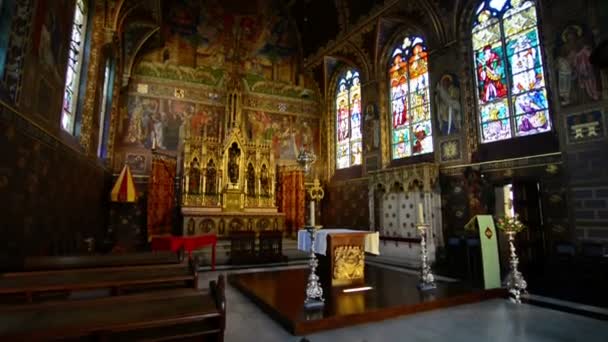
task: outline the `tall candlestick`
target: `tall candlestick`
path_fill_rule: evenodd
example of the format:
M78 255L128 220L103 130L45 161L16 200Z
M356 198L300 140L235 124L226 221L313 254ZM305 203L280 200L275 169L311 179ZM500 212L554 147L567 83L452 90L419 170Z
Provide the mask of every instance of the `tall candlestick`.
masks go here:
M315 204L314 200L311 200L310 203L310 225L314 227L315 225Z
M419 203L418 210L418 221L420 224L424 224L424 217L423 204L421 203Z

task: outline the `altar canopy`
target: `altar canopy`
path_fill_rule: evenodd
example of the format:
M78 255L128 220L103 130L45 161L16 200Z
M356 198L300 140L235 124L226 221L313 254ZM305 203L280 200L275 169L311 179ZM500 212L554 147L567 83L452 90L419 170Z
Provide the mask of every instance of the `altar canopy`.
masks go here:
M345 229L320 229L316 233L313 249L314 252L321 255L326 255L327 247L327 236L333 234L357 234L366 233L364 245L364 251L371 254L378 255L380 254L379 249L379 232L369 232L357 230ZM297 239L298 247L301 251L309 252L311 248L311 243L310 234L305 230L303 229L298 231L298 235Z

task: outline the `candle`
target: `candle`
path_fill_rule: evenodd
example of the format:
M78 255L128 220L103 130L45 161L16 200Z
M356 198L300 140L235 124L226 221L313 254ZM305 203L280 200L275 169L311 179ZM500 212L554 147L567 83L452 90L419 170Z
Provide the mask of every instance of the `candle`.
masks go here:
M314 201L311 201L310 204L310 225L313 226L315 225L315 205Z
M424 217L423 204L421 203L419 203L418 210L418 220L420 224L424 224Z

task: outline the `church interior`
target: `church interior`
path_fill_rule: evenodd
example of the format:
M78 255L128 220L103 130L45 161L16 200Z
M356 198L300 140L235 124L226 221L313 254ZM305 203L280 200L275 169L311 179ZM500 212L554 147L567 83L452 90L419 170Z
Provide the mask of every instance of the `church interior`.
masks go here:
M153 341L498 341L607 341L608 329L608 0L521 0L0 0L0 233L0 341L68 340Z

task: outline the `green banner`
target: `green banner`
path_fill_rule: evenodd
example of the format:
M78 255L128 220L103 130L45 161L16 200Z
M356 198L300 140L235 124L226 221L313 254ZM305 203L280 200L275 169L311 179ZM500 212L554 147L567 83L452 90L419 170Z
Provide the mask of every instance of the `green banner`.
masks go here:
M476 215L466 226L468 227L476 221L481 245L482 266L483 266L484 285L485 289L499 288L501 287L499 259L497 237L496 231L492 215Z

